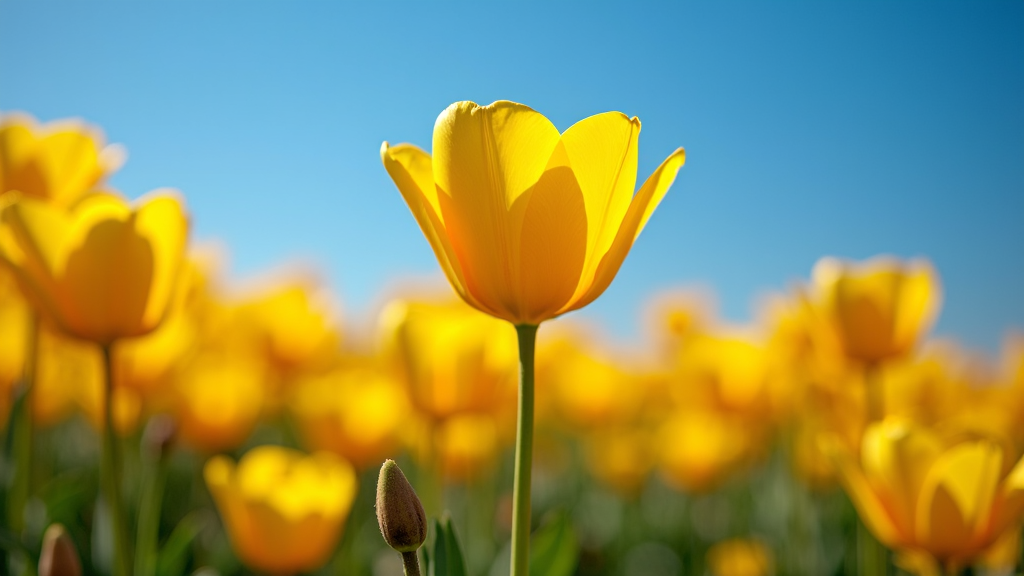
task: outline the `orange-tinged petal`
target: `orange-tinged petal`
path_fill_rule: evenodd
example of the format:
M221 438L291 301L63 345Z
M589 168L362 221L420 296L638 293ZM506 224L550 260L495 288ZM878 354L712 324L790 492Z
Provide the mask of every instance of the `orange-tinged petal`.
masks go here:
M434 182L431 156L417 147L409 144L390 145L385 141L381 148L381 156L383 164L404 198L431 247L448 280L459 295L467 302L485 312L492 313L484 304L476 299L467 289L462 267L454 251L445 226L438 199L438 194Z
M602 257L593 282L579 300L572 301L561 313L578 309L590 303L604 292L613 280L626 256L649 218L674 181L677 173L685 161L685 151L680 147L668 157L652 174L633 198L626 214L607 253Z
M607 253L629 208L635 190L640 122L637 118L630 118L619 112L609 112L589 117L575 124L563 133L561 138L571 167L584 197L587 224L586 253L586 266L580 277L578 294L589 287L603 255Z
M433 172L444 224L453 249L463 267L467 289L492 313L515 323L522 315L519 302L521 233L527 208L528 192L541 177L560 138L558 131L544 116L523 105L503 100L481 107L471 102L455 103L442 112L435 125L433 140Z

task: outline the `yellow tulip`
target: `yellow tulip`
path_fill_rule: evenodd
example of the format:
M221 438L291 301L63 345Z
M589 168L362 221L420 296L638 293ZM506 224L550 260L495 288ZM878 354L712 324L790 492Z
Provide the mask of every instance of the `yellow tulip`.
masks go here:
M12 277L4 268L0 267L0 351L0 388L0 426L4 423L11 407L10 403L13 397L13 389L22 377L27 349L31 319L30 307L21 295Z
M668 157L634 196L640 121L613 111L584 119L561 134L547 118L522 104L500 100L484 107L468 101L451 104L436 120L433 136L433 156L410 144L382 145L381 158L428 240L453 288L467 303L484 312L519 325L533 325L589 304L607 288L646 221L671 185L686 156L681 148Z
M852 263L830 258L821 259L814 267L813 280L822 314L848 358L870 363L904 355L911 351L936 318L941 299L938 279L928 261L918 260L904 262L888 257L880 257L861 263Z
M233 548L242 562L252 569L275 575L286 575L313 571L325 563L332 553L353 503L357 490L356 474L351 465L333 454L322 452L308 456L291 449L274 446L261 446L248 451L236 465L228 457L218 456L208 461L204 469L204 477L227 529Z
M1019 522L1024 511L1024 458L1014 465L1013 456L997 443L982 439L968 439L946 442L931 430L917 426L904 419L891 417L870 425L864 436L859 459L836 443L830 443L829 448L839 467L847 490L865 524L883 544L909 557L925 555L948 568L967 565Z
M588 468L596 477L625 496L631 498L637 497L643 489L645 482L655 463L655 441L654 434L644 426L615 426L595 431L584 437Z
M103 194L86 197L67 213L36 199L25 197L3 209L0 215L0 259L10 265L27 295L44 315L69 335L107 345L120 338L140 336L154 330L163 319L173 292L187 237L188 222L177 196L168 194L154 195L133 208L117 197Z
M774 562L771 550L758 540L748 539L730 539L716 544L709 549L706 556L710 574L714 576L771 576L774 572Z
M687 492L703 492L713 489L728 476L742 468L753 457L759 455L760 446L742 419L711 410L695 409L685 409L665 421L662 425L658 444L659 456L659 467L664 477L672 485Z
M238 311L242 329L248 329L257 339L271 363L282 371L294 370L331 354L340 342L340 336L328 305L315 291L310 281L298 280L272 288L250 300L241 304Z
M39 126L29 115L13 114L0 118L0 194L16 190L23 195L36 198L58 207L66 208L88 192L101 185L106 176L120 167L124 159L124 150L118 146L104 146L102 133L96 128L75 120L58 121Z
M242 355L223 354L212 351L204 351L186 365L176 377L173 384L173 412L179 425L179 435L184 443L208 452L238 447L249 435L258 421L265 402L265 368L259 359Z
M326 374L306 379L299 383L290 404L307 444L316 450L327 450L343 456L360 469L375 466L384 458L396 456L404 428L408 428L411 411L406 393L399 382L381 370L370 366L342 366Z
M383 309L379 321L385 353L401 373L414 406L432 421L441 421L464 412L496 412L515 405L516 339L515 331L505 323L480 313L457 300L437 302L394 300Z
M440 461L442 473L446 479L466 481L474 478L495 464L501 446L498 427L492 415L465 413L448 419L439 426L435 433L436 458Z

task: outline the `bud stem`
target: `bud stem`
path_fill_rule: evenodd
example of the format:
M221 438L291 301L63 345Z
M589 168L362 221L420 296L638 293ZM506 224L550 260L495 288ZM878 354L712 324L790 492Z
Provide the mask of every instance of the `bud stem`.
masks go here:
M534 407L534 354L538 325L517 325L520 363L515 465L514 473L512 531L510 576L527 576L529 572L529 546L531 518L531 483Z
M402 552L402 557L404 565L404 572L405 576L421 576L417 553L416 551L410 551L408 552Z

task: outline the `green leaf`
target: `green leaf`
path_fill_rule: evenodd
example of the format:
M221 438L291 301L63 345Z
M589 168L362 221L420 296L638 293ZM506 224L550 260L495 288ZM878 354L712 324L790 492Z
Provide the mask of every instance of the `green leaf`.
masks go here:
M466 576L467 573L463 556L457 536L449 516L446 512L440 520L434 520L435 533L434 548L428 567L428 576Z
M572 526L569 516L565 513L560 513L535 532L531 539L531 548L529 568L530 576L571 576L574 572L579 561L578 539Z
M159 552L157 562L157 576L178 576L184 573L188 558L189 549L193 541L199 533L207 524L207 517L198 511L186 515L177 525Z

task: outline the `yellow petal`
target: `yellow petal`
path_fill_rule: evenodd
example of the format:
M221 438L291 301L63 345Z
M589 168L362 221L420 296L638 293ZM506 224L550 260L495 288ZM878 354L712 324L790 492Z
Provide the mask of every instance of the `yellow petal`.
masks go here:
M832 460L838 469L845 488L856 508L861 519L879 541L889 547L896 547L908 542L910 534L902 534L887 511L885 504L880 498L854 458L839 439L833 437L821 439L820 444L822 449Z
M522 307L514 321L535 325L554 316L570 300L577 288L585 262L588 238L588 220L585 197L572 169L564 165L556 165L547 169L529 193L528 205L522 227L520 254L520 301Z
M944 453L936 460L923 484L917 503L916 520L917 539L938 558L946 557L980 549L978 535L984 527L980 523L986 520L994 499L1002 462L1002 451L990 442L970 442L957 445Z
M1024 512L1024 458L1021 458L1003 481L999 496L999 503L993 507L993 517L992 521L994 533L1003 533L1011 526L1019 522Z
M463 267L467 289L493 314L512 321L520 318L519 301L521 230L527 207L524 196L541 177L560 138L558 131L544 116L523 105L500 100L483 108L471 102L455 103L442 112L435 125L433 139L433 171L443 221L454 251Z
M629 208L636 182L638 139L641 125L637 118L630 118L620 112L608 112L587 118L575 124L563 133L561 140L564 146L573 172L583 194L586 210L587 232L586 245L587 262L579 283L580 292L589 287L601 258L609 249Z
M432 171L432 159L426 152L410 144L400 144L392 147L385 141L381 148L381 158L386 169L406 201L413 215L427 239L443 271L456 292L467 302L485 312L494 313L481 302L476 299L467 289L462 267L451 245L441 212Z
M873 425L866 430L862 442L862 462L865 475L873 485L876 492L887 505L890 516L903 534L913 534L914 528L915 502L921 486L932 465L942 452L942 446L938 438L924 430L914 428L911 424L894 418L890 418L881 423Z
M188 236L189 224L188 219L183 210L180 198L175 191L158 191L147 196L135 214L134 227L138 236L148 241L152 252L154 265L145 308L141 318L142 330L149 331L161 322L169 306L184 256Z
M894 330L895 334L894 339L905 347L910 349L920 336L930 328L936 317L941 306L941 289L936 273L927 261L915 261L908 266L900 288L900 303L896 314Z
M685 151L680 147L668 157L652 174L633 198L626 214L607 253L602 258L593 282L580 298L570 303L561 313L581 308L600 296L611 283L634 242L655 209L673 183L677 173L685 161Z

